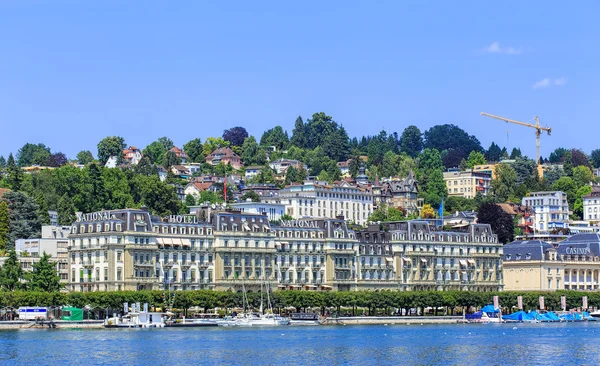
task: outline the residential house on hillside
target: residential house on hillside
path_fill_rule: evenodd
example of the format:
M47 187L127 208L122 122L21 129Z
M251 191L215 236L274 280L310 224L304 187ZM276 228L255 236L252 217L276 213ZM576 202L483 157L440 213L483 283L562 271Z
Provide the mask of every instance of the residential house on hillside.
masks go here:
M241 188L240 195L245 195L243 194L249 191L252 191L259 195L262 199L271 198L275 198L279 196L280 189L274 184L250 184Z
M248 180L256 176L260 173L263 168L262 166L249 166L245 168L245 179Z
M177 157L181 159L182 164L187 162L189 158L187 154L181 149L175 146L171 148L170 151L174 152Z
M419 214L423 205L423 199L418 197L418 186L413 172L411 171L405 179L390 179L380 184L377 181L373 186L373 194L374 204L379 205L384 205L391 207L402 208L409 215Z
M191 176L190 172L189 171L185 166L179 165L175 165L171 167L171 170L174 175L183 178L187 178Z
M566 193L559 191L551 192L532 192L526 197L522 198L522 205L530 207L535 211L534 226L534 231L547 233L554 229L563 229L569 227L569 207Z
M200 163L184 163L186 164L182 164L189 172L192 175L201 173L201 169L202 167Z
M473 211L457 211L450 215L443 217L444 226L449 226L453 228L457 228L466 227L473 224L477 223L477 212Z
M128 149L124 149L123 152L123 162L124 164L137 165L140 161L142 157L142 155L141 150L134 146L130 146Z
M277 174L281 174L285 172L288 168L292 166L296 169L298 170L302 169L306 170L308 169L306 165L301 162L297 160L285 159L277 159L277 160L270 162L269 165Z
M591 193L583 197L583 219L590 222L597 224L600 220L600 186L594 185Z
M161 182L164 182L166 179L168 174L167 170L163 167L162 166L158 166L157 169L159 178Z
M214 166L222 163L226 165L229 164L236 170L242 168L242 163L241 159L231 148L227 147L223 148L221 147L212 152L211 154L206 157L206 163Z
M351 160L352 159L348 159L348 160L335 163L340 170L342 177L346 177L350 176L349 168Z
M517 227L521 228L525 234L534 234L535 216L535 211L530 207L515 203L498 203L497 205L501 207L505 212L511 215L513 219L518 218Z
M452 171L444 172L444 177L447 187L449 196L456 196L468 198L474 198L479 193L484 196L488 194L491 188L491 182L492 178L491 174L483 171L475 172L471 169L466 171Z
M206 191L214 191L215 189L215 185L211 182L192 182L185 186L184 193L186 196L191 195L195 197L197 199L200 195L201 192Z

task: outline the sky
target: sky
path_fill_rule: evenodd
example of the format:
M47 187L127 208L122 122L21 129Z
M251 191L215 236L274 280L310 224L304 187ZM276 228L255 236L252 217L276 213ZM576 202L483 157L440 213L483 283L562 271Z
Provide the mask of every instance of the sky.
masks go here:
M264 130L280 125L291 133L297 115L307 119L315 112L325 112L346 128L350 137L377 134L382 130L400 133L410 124L425 130L437 124L455 124L472 134L487 148L492 141L511 149L518 146L528 156L535 157L535 132L531 129L480 116L482 111L530 123L537 114L542 124L552 127L552 136L542 135L542 157L561 146L590 150L599 148L597 108L600 100L600 35L600 2L582 0L568 3L556 1L223 1L56 1L5 0L0 2L0 156L16 151L26 143L42 143L73 158L81 150L90 150L96 155L98 141L107 136L124 136L126 144L142 148L162 136L168 136L179 146L196 137L221 136L224 129L242 125L259 140Z

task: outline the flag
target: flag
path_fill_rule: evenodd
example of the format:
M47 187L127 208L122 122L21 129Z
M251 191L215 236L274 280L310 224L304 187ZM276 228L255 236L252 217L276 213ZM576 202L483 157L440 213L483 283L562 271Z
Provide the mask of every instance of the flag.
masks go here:
M565 311L567 306L566 303L566 296L561 296L561 308L562 308L564 312Z
M499 307L499 296L495 295L494 297L493 295L493 299L494 309L498 309Z
M442 196L442 200L438 210L438 215L440 219L440 226L443 226L444 206L444 199Z
M223 185L224 193L224 200L226 205L227 201L227 177L225 174L224 181L224 187Z
M542 296L540 296L539 300L540 310L543 310L544 308L544 297Z
M582 307L583 309L587 309L588 307L588 298L587 296L583 296L582 299Z
M126 301L124 304L124 312L125 314L128 313L128 304Z
M517 298L518 304L517 308L522 310L523 309L523 305L522 296L518 296Z

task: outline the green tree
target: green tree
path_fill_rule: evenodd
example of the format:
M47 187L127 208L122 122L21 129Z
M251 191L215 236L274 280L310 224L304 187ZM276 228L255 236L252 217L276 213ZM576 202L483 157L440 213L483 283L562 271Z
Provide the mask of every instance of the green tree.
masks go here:
M153 165L151 161L147 156L143 156L140 160L140 161L134 168L135 174L139 174L147 176L156 175L158 175L158 168L154 165Z
M38 215L38 207L34 200L22 192L11 192L5 192L0 200L5 201L8 207L10 222L10 230L8 237L7 248L11 249L14 248L15 240L21 238L26 239L39 237L41 230L41 221Z
M43 194L39 191L34 194L34 198L38 206L38 215L42 224L45 225L49 225L50 223L50 216L48 210L48 206L45 199Z
M567 194L568 205L572 207L575 201L576 197L577 189L578 189L576 184L572 178L565 175L552 184L552 189L556 191L561 191Z
M163 165L168 169L173 166L182 164L181 163L181 158L177 156L175 152L171 151L167 151L163 159Z
M417 157L422 150L424 145L423 140L422 134L418 127L411 125L404 129L400 139L400 150L413 158Z
M34 165L47 166L51 155L50 149L43 144L34 144L26 143L17 153L17 165L20 167L24 167Z
M200 138L196 138L184 144L183 149L188 156L191 162L200 163L205 162L205 157L202 152L203 145Z
M215 192L206 190L201 192L200 191L200 195L198 199L198 204L208 202L212 204L217 203L221 201Z
M98 150L98 160L100 161L101 165L105 165L108 160L111 156L115 156L117 159L117 164L121 163L123 159L123 150L126 146L123 138L119 136L110 136L103 139L99 142L97 146Z
M55 292L60 291L63 286L60 282L60 278L57 272L56 264L49 261L51 256L44 252L42 256L38 262L33 264L33 269L29 283L29 288L34 291Z
M136 184L140 186L141 203L147 206L151 211L160 216L167 216L179 212L179 207L181 203L178 198L174 187L166 185L165 183L161 182L158 176L144 177L146 176L138 176Z
M93 154L88 150L81 150L76 156L78 163L81 164L86 165L94 160Z
M439 207L443 198L447 197L448 193L446 184L441 170L435 169L428 177L427 186L427 190L423 191L423 196L425 203L429 204L434 207Z
M162 146L163 144L164 149L168 151L169 150L174 147L174 145L173 141L169 138L165 136L166 137L161 137L157 140Z
M102 173L105 168L97 166L99 164L91 164L86 167L88 175L89 183L88 187L90 188L91 197L90 202L90 207L89 211L99 211L106 208L107 193L105 189L105 184ZM116 172L112 173L107 174L119 174ZM141 164L138 164L137 168ZM142 157L142 162L144 159Z
M23 271L22 269L16 253L13 248L9 253L8 257L4 263L0 272L0 283L3 289L10 291L18 290L23 287L22 281L23 277Z
M564 148L557 148L550 154L549 159L548 159L551 164L556 164L560 163L564 161L564 156L565 154L568 150Z
M453 213L457 211L469 211L477 209L477 204L474 199L467 198L460 196L450 196L445 200L444 205L444 209L446 212Z
M588 185L584 185L577 189L575 196L575 200L572 208L574 217L578 220L582 220L584 216L583 207L583 197L592 193L592 187Z
M127 178L127 175L121 169L102 169L102 178L106 199L104 203L104 209L112 210L127 207L134 207L134 202L131 192L131 187Z
M472 151L477 151L481 152L483 150L479 141L475 136L469 135L462 129L452 124L435 125L424 133L425 148L436 149L439 151L447 151L444 158L444 165L447 167L456 167L463 158L467 158L468 154Z
M596 150L592 150L590 157L590 162L593 168L600 168L600 149L594 149Z
M556 181L562 177L565 176L564 170L562 168L558 167L552 167L545 172L544 173L544 181L548 183L547 184L551 185Z
M535 161L531 159L526 158L519 156L517 156L511 166L515 171L517 175L516 181L517 185L523 184L530 178L534 176L537 172L537 165Z
M299 148L307 148L309 147L308 143L307 128L301 116L298 116L295 122L295 126L292 132L292 136L290 140L290 144Z
M393 207L392 206L388 207L382 204L378 209L374 211L367 221L374 222L378 222L399 221L404 220L406 215L403 210Z
M288 185L294 182L297 182L298 180L298 170L293 166L289 166L285 173L285 185Z
M591 169L584 165L581 165L573 168L573 180L578 188L589 184L596 181L596 178L593 173Z
M4 157L5 156L0 156L0 174L2 171L6 166L6 161Z
M163 165L163 160L168 149L166 149L164 144L159 141L154 141L146 147L143 151L143 155L149 158L152 163L159 165Z
M70 197L65 194L61 198L58 203L57 214L58 212L58 219L59 225L69 226L72 225L76 218L75 213L75 207Z
M283 150L287 147L289 143L289 139L287 131L284 131L281 126L277 126L264 132L261 138L260 143L261 146L274 146L278 150Z
M471 151L468 156L466 163L468 169L472 169L477 165L482 165L487 164L487 162L482 152L478 151Z
M520 149L515 147L516 148L513 148L510 155L510 159L516 159L523 156Z
M7 162L6 166L7 176L7 181L10 187L15 191L20 190L22 183L24 179L24 175L22 170L16 163L12 154L10 152Z
M491 184L492 190L497 201L500 202L506 202L514 193L516 187L517 173L511 165L504 163L496 165L495 170L496 178L492 180Z
M242 146L242 151L241 158L245 165L249 166L254 165L263 165L267 162L267 158L265 153L263 149L258 145L254 136L249 136L251 137L246 138Z
M209 155L215 150L220 147L228 147L230 146L230 142L223 139L223 138L220 137L216 138L211 137L207 138L203 146L202 153L205 157Z
M398 156L392 151L387 151L384 155L382 161L380 169L381 175L383 177L393 177L397 176L398 170L397 164L398 160Z
M570 177L573 175L573 168L571 151L566 151L563 156L563 169L566 175Z
M485 155L486 160L490 162L494 162L495 163L500 161L502 157L502 151L498 145L493 142L492 142L490 146L486 152Z
M5 252L7 248L8 237L10 230L10 219L7 202L3 201L0 201L0 252Z
M487 202L480 205L477 211L478 212L477 217L478 223L485 224L490 224L493 233L497 234L499 242L506 244L512 242L514 238L514 223L513 218L500 207L494 203Z
M247 201L249 199L253 202L259 202L261 201L261 197L255 192L251 190L247 190L241 197L242 202L243 201Z

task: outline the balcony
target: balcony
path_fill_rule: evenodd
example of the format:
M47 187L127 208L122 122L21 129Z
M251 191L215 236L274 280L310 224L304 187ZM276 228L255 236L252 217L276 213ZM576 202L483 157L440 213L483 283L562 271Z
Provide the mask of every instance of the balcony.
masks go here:
M144 261L142 262L135 262L133 263L134 267L154 267L154 263L150 261Z

